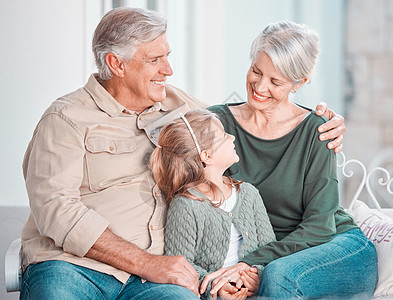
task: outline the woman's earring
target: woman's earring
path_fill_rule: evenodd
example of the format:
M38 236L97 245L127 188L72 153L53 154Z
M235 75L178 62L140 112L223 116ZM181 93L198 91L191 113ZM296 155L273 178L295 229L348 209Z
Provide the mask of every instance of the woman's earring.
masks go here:
M206 167L206 166L205 162L202 161L202 164L205 169Z

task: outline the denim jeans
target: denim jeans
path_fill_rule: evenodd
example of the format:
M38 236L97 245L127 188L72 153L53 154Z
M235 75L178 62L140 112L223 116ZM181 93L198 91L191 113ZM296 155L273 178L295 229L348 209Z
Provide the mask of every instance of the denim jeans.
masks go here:
M258 295L265 299L370 299L376 287L378 276L377 254L374 246L367 238L360 229L355 229L335 236L331 241L321 245L306 249L285 257L280 258L268 264L263 271Z
M30 265L26 270L23 276L20 299L60 300L85 299L199 299L192 291L180 286L168 284L159 284L148 282L142 283L140 277L132 275L124 285L114 277L103 273L62 261L47 261L38 264Z

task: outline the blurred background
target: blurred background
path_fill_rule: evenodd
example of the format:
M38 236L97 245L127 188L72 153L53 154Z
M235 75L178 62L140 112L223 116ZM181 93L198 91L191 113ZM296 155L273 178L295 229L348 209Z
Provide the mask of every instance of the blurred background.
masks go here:
M83 86L91 73L96 71L91 50L91 41L94 29L105 12L117 6L140 7L159 11L169 19L167 36L172 50L170 60L175 73L168 81L210 104L240 101L246 97L245 78L249 65L249 48L254 38L269 23L284 19L306 24L319 33L321 51L311 84L303 86L294 100L313 109L318 102L325 101L331 109L344 116L347 127L344 144L344 152L348 159L359 159L368 167L375 165L393 154L393 0L198 0L33 0L0 0L0 55L1 60L0 85L1 112L0 122L2 146L0 150L1 156L0 202L1 244L9 245L10 231L18 235L28 212L28 201L21 168L24 153L36 125L45 109L58 97ZM357 189L355 185L342 184L342 203L346 205L350 195ZM16 296L4 294L3 277L1 277L0 298ZM393 173L393 158L384 165ZM393 199L391 195L380 196L385 199ZM0 259L5 252L3 245Z

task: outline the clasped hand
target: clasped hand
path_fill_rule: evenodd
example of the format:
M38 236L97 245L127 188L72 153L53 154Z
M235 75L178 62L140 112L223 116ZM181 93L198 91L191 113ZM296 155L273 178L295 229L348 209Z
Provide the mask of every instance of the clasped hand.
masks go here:
M222 268L205 276L200 288L200 294L204 293L210 281L212 280L212 288L210 292L214 300L217 299L217 295L224 299L244 299L255 294L258 290L260 281L257 268L253 267L241 262L233 266L225 268Z

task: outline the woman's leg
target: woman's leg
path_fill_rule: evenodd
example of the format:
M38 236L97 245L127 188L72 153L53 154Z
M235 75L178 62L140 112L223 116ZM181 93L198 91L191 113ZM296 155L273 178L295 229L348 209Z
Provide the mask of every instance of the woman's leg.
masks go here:
M331 298L356 299L370 299L375 289L378 279L378 268L376 251L374 246L361 231L360 229L355 229L336 236L329 242L318 246L303 250L291 255L276 260L267 265L263 272L260 286L259 295L267 298L276 299L286 299Z

